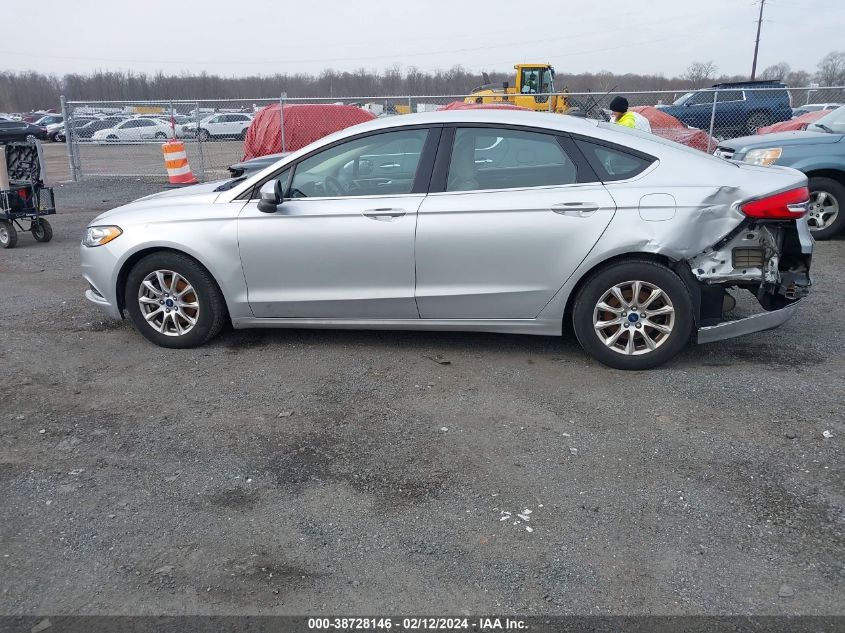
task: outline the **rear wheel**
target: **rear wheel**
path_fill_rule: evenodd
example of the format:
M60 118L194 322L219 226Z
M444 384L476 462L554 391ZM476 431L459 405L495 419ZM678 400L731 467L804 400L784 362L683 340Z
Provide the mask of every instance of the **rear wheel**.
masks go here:
M157 132L154 136L155 139L158 140L163 140L167 138L166 134L165 134L162 132Z
M188 348L202 345L220 332L227 318L225 303L222 294L210 274L194 260L184 255L162 252L149 255L138 262L129 273L125 288L125 304L130 317L138 331L149 340L158 345L171 348Z
M45 243L50 241L53 237L53 231L50 224L47 220L41 219L40 220L31 222L30 231L36 241Z
M2 220L0 223L0 247L9 249L14 248L17 244L18 239L17 232L12 222Z
M119 140L117 136L115 135L109 135L106 137L106 141L109 142L116 142Z
M27 134L25 138L26 142L30 143L34 143L37 139L36 135L31 134Z
M813 177L809 179L810 201L807 218L809 227L815 239L824 240L831 238L845 228L845 185L833 179L825 177Z
M198 133L198 139L202 142L206 142L210 139L210 135L208 131L204 129L200 129Z
M690 294L681 279L669 268L654 262L639 260L614 264L592 275L586 282L576 297L573 312L573 326L579 342L588 354L604 364L618 369L637 370L653 368L675 357L689 341L694 322Z

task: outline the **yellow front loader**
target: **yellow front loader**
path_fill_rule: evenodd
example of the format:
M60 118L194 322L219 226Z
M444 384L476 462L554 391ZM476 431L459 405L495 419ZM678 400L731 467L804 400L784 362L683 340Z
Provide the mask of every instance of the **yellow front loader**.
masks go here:
M511 86L507 81L500 85L488 83L473 90L471 95L465 99L465 103L507 103L537 111L546 111L560 113L564 113L570 108L564 95L549 94L555 92L554 83L554 68L549 64L518 64L514 66L516 73L515 82Z

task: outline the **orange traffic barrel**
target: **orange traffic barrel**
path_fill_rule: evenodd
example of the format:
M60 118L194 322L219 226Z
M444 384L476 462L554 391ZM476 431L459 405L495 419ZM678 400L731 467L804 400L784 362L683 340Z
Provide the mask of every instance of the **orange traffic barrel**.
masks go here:
M184 143L174 139L163 144L162 149L169 180L170 184L194 184L198 182L192 173L188 161Z

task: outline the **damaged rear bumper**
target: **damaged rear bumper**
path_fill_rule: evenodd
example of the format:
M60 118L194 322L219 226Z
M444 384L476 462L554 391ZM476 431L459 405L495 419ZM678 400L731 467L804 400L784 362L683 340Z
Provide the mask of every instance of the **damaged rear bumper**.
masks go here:
M771 329L780 326L794 316L803 297L808 295L811 285L810 271L814 242L804 219L791 222L744 223L711 248L689 260L693 281L698 343L708 343ZM729 289L746 290L752 293L765 311L743 318L725 320L725 298Z
M698 328L697 339L698 344L718 341L776 328L784 323L794 316L801 301L799 300L779 309L757 314L744 318L715 325Z

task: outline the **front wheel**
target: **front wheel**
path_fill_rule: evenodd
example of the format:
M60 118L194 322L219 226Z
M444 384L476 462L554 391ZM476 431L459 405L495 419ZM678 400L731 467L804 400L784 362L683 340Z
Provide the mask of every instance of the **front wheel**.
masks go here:
M204 129L200 129L198 133L198 137L199 141L203 142L207 142L210 138L210 135L208 131Z
M37 139L36 135L31 134L27 134L25 138L26 143L35 143Z
M163 140L167 138L167 135L161 132L157 132L154 137L157 140Z
M652 369L676 356L690 340L694 321L690 294L683 282L672 270L658 263L642 260L629 262L614 264L592 275L577 294L573 311L573 325L578 341L587 353L602 363L614 368L628 370Z
M815 240L827 240L845 228L845 185L833 179L825 177L813 177L809 179L808 187L810 191L810 201L807 218L809 227Z
M145 257L134 266L128 276L125 287L125 302L128 313L135 326L142 335L157 345L170 348L190 348L204 344L220 332L227 317L223 296L211 275L194 260L184 255L173 253L154 253Z

